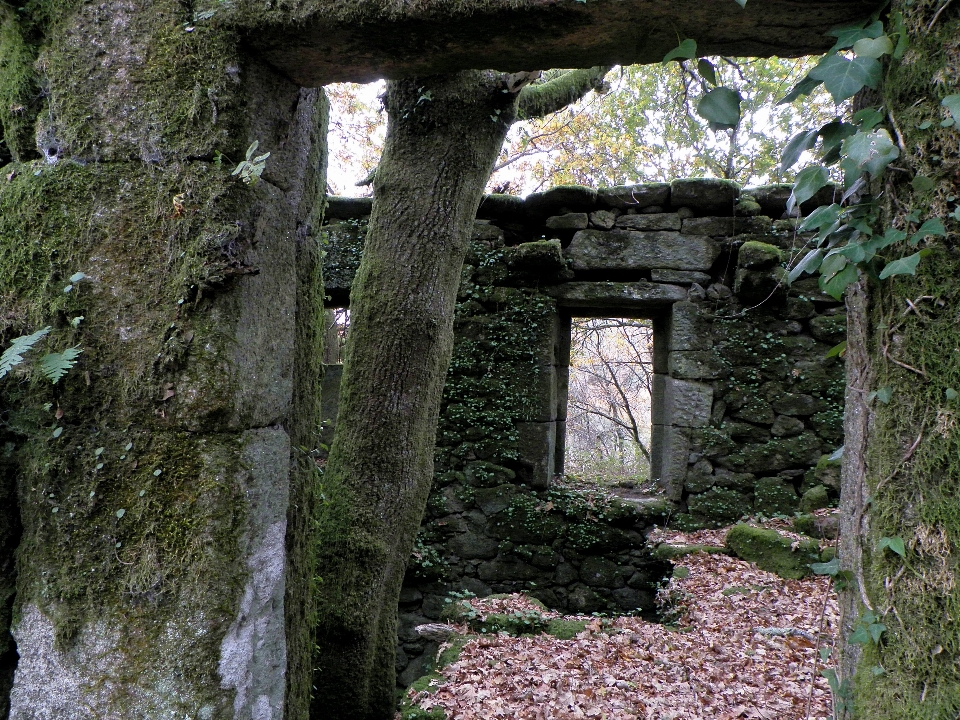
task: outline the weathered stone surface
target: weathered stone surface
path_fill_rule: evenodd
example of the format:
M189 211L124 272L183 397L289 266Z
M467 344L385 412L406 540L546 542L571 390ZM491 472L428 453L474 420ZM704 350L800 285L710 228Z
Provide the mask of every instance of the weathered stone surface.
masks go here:
M607 608L607 602L595 591L588 587L581 585L576 585L569 593L567 602L570 610L576 613L585 613L601 611Z
M654 375L653 384L653 395L654 399L652 421L656 425L672 425L686 427L704 427L708 424L713 400L713 388L709 385L661 375Z
M707 215L729 216L733 215L735 202L741 192L738 184L732 181L713 178L688 178L672 180L670 190L670 202L673 208L688 207L699 213Z
M621 569L616 563L600 557L590 556L582 561L579 573L580 578L585 584L596 587L614 588L624 586Z
M499 227L490 223L476 220L471 235L471 242L480 244L486 249L495 249L503 247L505 238L504 231Z
M648 213L650 214L628 215L623 215L616 219L615 226L618 228L641 231L671 230L678 231L681 229L681 221L679 216L674 213Z
M596 208L597 200L597 190L579 185L559 185L541 193L532 193L526 197L524 204L527 214L537 218L542 218L563 213L571 213L589 212Z
M613 210L597 210L589 214L589 222L593 227L604 230L608 230L614 227L618 215Z
M534 580L541 576L542 572L533 566L518 560L506 559L498 559L491 562L482 563L479 568L478 573L481 580L488 582L521 581Z
M627 283L617 282L572 282L544 289L545 293L556 299L559 307L582 308L607 308L649 310L661 309L687 297L685 290L677 286L641 281Z
M583 230L576 233L571 243L564 251L564 255L572 261L574 270L640 270L657 268L700 271L709 269L719 254L719 246L707 236L685 235L670 231L656 231L646 232L619 230L604 232L596 230Z
M501 219L521 219L525 213L524 199L518 196L502 194L489 194L482 197L476 217L486 219L494 218Z
M749 444L744 446L737 452L718 459L717 462L728 469L744 472L759 473L774 472L791 467L809 466L815 464L820 455L820 442L813 433L806 432L796 437L776 439L764 444Z
M690 439L686 429L672 426L654 425L651 436L651 478L663 489L665 497L675 501L680 499L686 474L690 449Z
M775 298L779 299L786 293L787 289L785 282L786 271L778 266L770 269L758 270L753 270L745 268L738 268L735 277L733 292L744 300L750 302L758 302Z
M771 399L771 405L776 412L783 415L796 416L809 416L821 409L822 404L811 395L794 393L784 393Z
M327 198L327 203L324 214L325 219L329 220L334 219L358 219L364 217L369 216L372 209L373 197L367 197L356 198L351 197L331 196Z
M672 306L666 330L666 337L662 338L668 352L681 351L700 351L712 349L713 344L713 335L709 330L709 324L702 315L700 309L695 303L686 300L676 303Z
M688 498L688 511L699 522L709 526L720 526L728 524L738 519L751 511L751 505L744 494L736 490L719 487L714 487L706 492Z
M793 486L776 477L766 477L757 479L755 484L754 509L757 513L762 513L766 515L779 514L792 515L798 509L798 497Z
M670 185L666 183L649 183L640 185L618 186L598 190L598 203L604 207L621 210L638 209L654 206L665 206L669 200L670 194Z
M788 437L797 435L804 431L805 426L803 422L793 417L785 415L778 415L771 427L770 432L773 436L780 437Z
M499 541L477 532L470 532L453 536L448 542L447 546L450 552L465 560L476 559L493 559L498 555Z
M727 534L726 543L727 547L742 559L756 563L759 568L772 572L789 579L798 579L810 574L809 563L819 562L819 544L812 540L795 543L792 538L783 536L776 531L740 524L732 528Z
M834 315L822 315L811 319L809 323L811 334L818 340L832 346L837 344L846 339L846 318L845 314L836 314Z
M753 269L762 269L775 267L783 261L785 253L775 246L770 244L757 241L747 241L741 246L737 257L737 266Z
M651 280L655 282L668 283L688 284L697 283L702 284L709 283L711 276L702 272L677 270L651 269Z
M516 425L517 431L519 436L518 449L520 456L531 460L534 464L529 479L530 484L536 488L547 488L554 474L555 449L556 445L556 422L523 422Z
M690 379L715 379L721 376L722 369L716 355L711 351L675 351L668 354L668 367L670 375L677 378Z
M576 213L569 213L562 215L548 217L546 221L546 228L553 230L576 230L587 229L589 222L588 213L578 212Z
M515 496L517 492L516 486L511 484L507 484L489 488L478 488L474 493L474 498L477 505L485 515L492 516L508 507Z
M830 500L827 488L823 485L818 485L804 492L801 498L800 503L800 512L809 513L822 508L828 507Z
M862 19L874 6L850 0L817 0L801 4L776 0L755 9L687 1L663 5L651 4L638 0L595 6L532 2L502 5L471 1L448 6L443 4L400 6L387 14L377 2L263 8L255 3L241 2L225 17L243 23L247 14L259 22L251 38L259 54L306 88L341 81L368 82L376 79L453 72L459 69L496 67L511 72L537 67L590 67L596 65L656 63L677 44L677 28L696 28L698 51L704 55L766 56L774 52L785 57L822 53L832 45L825 33L836 25ZM638 29L644 31L642 43L637 40ZM313 10L305 18L304 7ZM251 3L255 11L244 12Z

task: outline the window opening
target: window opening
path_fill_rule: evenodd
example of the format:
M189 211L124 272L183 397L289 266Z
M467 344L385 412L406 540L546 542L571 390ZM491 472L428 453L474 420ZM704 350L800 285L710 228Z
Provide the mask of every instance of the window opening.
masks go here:
M651 396L653 384L653 327L651 321L628 318L573 318L571 322L571 339L564 466L565 473L612 486L637 487L650 485Z

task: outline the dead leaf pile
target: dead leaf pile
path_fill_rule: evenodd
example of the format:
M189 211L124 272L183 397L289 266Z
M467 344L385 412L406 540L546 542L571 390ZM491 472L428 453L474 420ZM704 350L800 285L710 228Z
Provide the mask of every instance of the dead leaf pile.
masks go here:
M559 640L547 635L520 637L482 635L467 643L457 661L443 669L444 683L432 693L423 692L415 699L424 710L440 706L452 720L511 718L526 720L566 720L585 717L606 720L732 720L737 719L826 720L832 716L829 687L822 675L821 651L832 647L840 613L828 577L786 580L729 556L701 553L676 559L690 573L684 578L673 578L660 595L672 603L680 621L672 629L634 617L594 618L574 640ZM503 600L476 601L479 613L529 610L521 595ZM684 535L667 532L660 539L674 544L723 542L718 530Z

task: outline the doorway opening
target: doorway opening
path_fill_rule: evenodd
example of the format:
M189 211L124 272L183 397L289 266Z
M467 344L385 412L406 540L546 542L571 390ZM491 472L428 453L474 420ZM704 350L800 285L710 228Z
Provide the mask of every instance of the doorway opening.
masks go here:
M645 319L605 317L597 318L573 317L571 321L569 375L567 397L567 412L563 467L566 474L613 487L642 488L650 485L652 391L654 383L653 322Z

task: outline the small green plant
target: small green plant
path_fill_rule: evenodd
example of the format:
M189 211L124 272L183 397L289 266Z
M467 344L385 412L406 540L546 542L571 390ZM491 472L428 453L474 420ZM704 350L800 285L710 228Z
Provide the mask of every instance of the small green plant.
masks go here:
M13 340L11 346L0 355L0 378L5 377L15 367L23 363L25 355L32 350L37 343L52 330L48 326L29 335L17 337ZM57 353L49 353L40 358L38 366L42 374L55 384L76 364L77 358L82 351L79 347L72 347Z
M266 160L271 156L270 152L253 157L260 143L255 140L247 149L245 160L241 161L233 171L230 176L239 176L240 180L249 185L253 185L257 183L261 176L265 168Z

